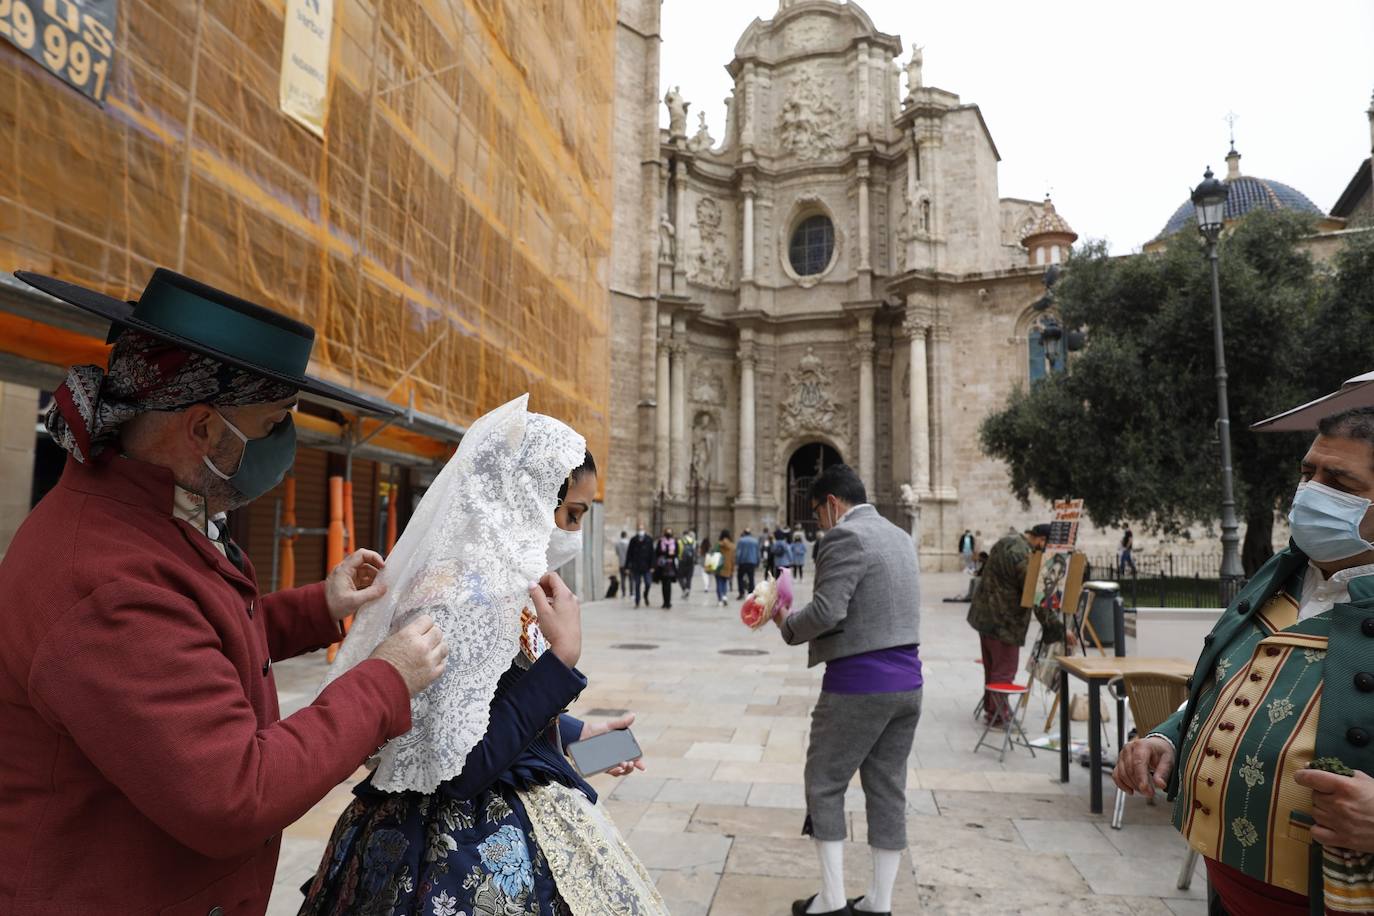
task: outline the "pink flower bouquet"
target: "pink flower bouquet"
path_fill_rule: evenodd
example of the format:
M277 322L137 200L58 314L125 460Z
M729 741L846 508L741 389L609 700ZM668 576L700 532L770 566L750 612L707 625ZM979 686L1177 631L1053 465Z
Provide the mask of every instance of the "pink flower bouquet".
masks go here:
M790 571L785 568L777 578L766 578L759 583L743 604L740 615L743 623L753 629L759 629L779 615L784 615L790 612L793 599L793 585Z

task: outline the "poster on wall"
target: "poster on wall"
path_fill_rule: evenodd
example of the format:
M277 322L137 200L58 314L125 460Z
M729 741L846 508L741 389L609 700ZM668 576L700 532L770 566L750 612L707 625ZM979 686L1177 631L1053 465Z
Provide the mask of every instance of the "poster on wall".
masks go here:
M334 0L286 0L279 105L283 113L318 137L323 138L327 106L328 83Z
M108 88L115 47L114 36L117 18L117 0L0 0L0 37L17 48L52 74L102 106Z

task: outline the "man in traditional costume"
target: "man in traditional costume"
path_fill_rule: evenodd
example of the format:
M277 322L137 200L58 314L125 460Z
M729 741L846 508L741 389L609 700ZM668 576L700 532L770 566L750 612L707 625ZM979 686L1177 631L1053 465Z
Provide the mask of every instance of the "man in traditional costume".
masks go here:
M1374 767L1374 511L1374 406L1349 407L1360 400L1345 390L1257 425L1258 430L1319 429L1301 464L1302 477L1289 519L1293 541L1264 565L1234 599L1204 643L1185 705L1154 732L1124 748L1114 774L1118 787L1150 796L1164 788L1175 802L1173 823L1205 859L1216 910L1230 914L1374 913ZM1374 401L1366 387L1362 403Z
M109 367L77 366L55 393L45 426L69 455L61 480L22 524L0 566L0 746L0 913L262 914L273 886L281 834L386 741L410 730L410 698L442 673L447 648L427 617L396 634L302 710L281 720L271 663L338 641L342 620L382 593L380 555L357 550L317 585L261 595L251 562L228 536L224 515L272 489L292 466L296 447L291 410L301 390L354 406L366 406L354 394L305 375L315 333L306 325L168 271L158 269L134 305L47 277L19 272L20 280L112 321Z
M847 465L831 465L814 480L808 494L813 514L825 535L817 546L814 600L788 617L779 612L774 618L787 645L808 645L808 667L826 664L820 695L812 713L804 776L807 814L802 833L813 836L821 872L821 892L791 905L792 916L848 916L852 913L891 915L893 891L903 849L907 848L906 784L909 759L921 711L923 676L920 654L920 581L918 555L910 534L883 518L869 501L862 479ZM873 874L865 894L852 900L845 898L843 857L846 838L845 795L856 773L861 777Z

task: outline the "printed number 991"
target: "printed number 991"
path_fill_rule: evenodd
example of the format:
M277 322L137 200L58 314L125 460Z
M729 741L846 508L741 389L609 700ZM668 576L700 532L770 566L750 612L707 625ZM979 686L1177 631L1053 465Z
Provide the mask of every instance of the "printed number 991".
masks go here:
M98 98L103 96L109 65L108 56L113 49L108 30L96 20L86 15L84 36L95 45L102 58L94 61L90 47L80 39L69 37L69 31L56 22L50 22L43 30L42 58L51 70L60 74L64 72L73 85L84 89L94 73L95 83L91 91ZM37 39L35 19L31 8L25 0L0 0L0 36L4 36L26 51L34 48ZM57 16L56 3L44 0L46 10L50 16ZM67 19L74 22L76 8L67 3Z

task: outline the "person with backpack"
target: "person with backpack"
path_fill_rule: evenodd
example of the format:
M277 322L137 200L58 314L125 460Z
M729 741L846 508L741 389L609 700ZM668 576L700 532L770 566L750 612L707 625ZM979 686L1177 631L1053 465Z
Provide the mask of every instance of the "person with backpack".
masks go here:
M678 542L678 554L677 575L683 598L690 596L692 580L697 563L697 545L696 536L694 530L688 530Z
M672 608L672 589L677 580L677 565L678 543L670 527L665 529L663 535L656 543L654 577L661 584L663 597L661 609L668 610Z

